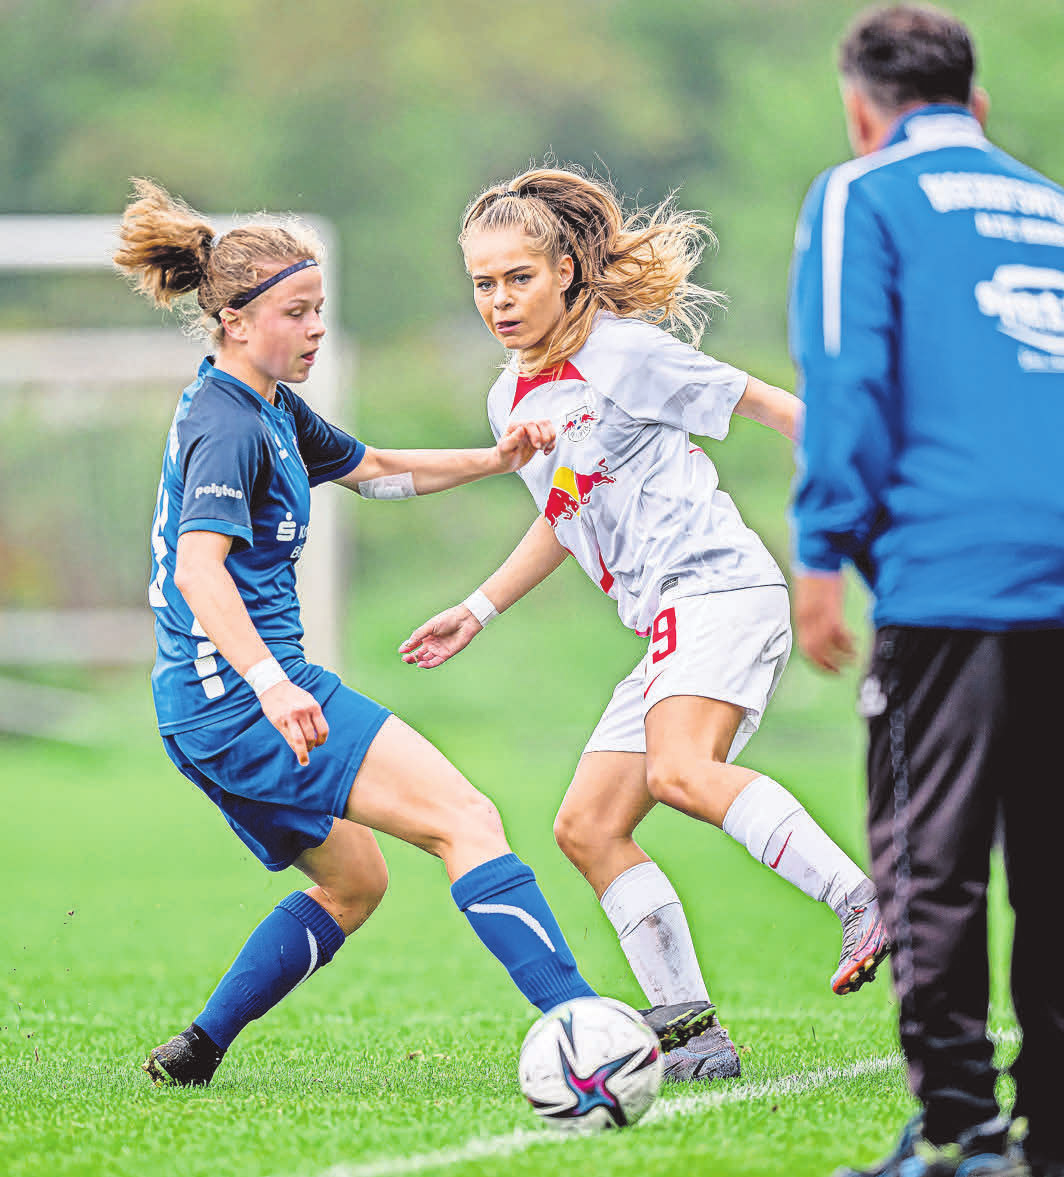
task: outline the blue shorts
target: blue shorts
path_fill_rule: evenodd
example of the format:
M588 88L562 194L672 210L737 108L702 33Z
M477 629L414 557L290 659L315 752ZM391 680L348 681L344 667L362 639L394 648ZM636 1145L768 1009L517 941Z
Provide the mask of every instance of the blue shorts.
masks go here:
M311 751L307 767L300 767L291 748L258 707L218 723L162 737L165 750L175 765L219 807L230 826L258 859L272 872L287 868L306 849L320 845L329 834L334 817L342 817L354 779L371 742L391 712L374 701L343 685L337 676L316 667L305 667L297 682L317 698L330 728L325 744Z

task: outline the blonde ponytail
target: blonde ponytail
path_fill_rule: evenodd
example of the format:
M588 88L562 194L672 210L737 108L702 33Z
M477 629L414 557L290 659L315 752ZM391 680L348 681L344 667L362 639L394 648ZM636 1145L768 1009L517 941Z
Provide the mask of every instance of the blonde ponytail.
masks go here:
M133 179L134 196L124 213L119 232L120 246L113 256L114 265L129 277L135 289L158 306L170 307L185 294L195 293L200 315L193 310L194 323L217 344L221 342L220 311L271 274L297 261L322 259L322 247L316 236L303 224L291 218L284 223L250 223L219 236L204 217L150 179Z
M172 197L159 185L148 179L137 178L132 181L135 198L126 208L120 230L121 245L114 255L114 264L130 276L137 291L145 295L157 306L169 307L180 296L198 289L206 275L210 258L210 245L215 231L209 223L180 199Z

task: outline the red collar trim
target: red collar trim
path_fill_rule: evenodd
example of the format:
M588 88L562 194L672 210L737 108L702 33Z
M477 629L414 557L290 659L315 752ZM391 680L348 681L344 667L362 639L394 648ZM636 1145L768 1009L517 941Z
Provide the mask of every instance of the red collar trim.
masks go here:
M534 377L518 376L511 412L515 409L522 399L539 386L555 382L570 380L584 382L584 378L572 362L566 361L560 370L556 368L542 373Z

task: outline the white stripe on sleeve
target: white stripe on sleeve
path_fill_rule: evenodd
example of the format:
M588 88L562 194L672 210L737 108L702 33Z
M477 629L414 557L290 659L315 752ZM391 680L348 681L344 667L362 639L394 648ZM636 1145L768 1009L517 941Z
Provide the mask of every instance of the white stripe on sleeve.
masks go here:
M832 172L825 189L822 236L823 330L824 348L827 355L838 356L841 351L841 296L845 222L845 216L850 184L872 171L902 159L948 147L967 146L986 150L988 146L986 139L967 128L970 119L962 118L960 122L941 123L892 146L841 165Z

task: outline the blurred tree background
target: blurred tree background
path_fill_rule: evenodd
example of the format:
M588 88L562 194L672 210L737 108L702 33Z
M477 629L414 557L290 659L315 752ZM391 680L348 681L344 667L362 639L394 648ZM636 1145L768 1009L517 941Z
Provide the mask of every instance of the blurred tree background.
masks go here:
M313 211L335 221L342 255L331 260L346 330L358 343L357 395L339 418L378 445L475 444L487 438L482 401L502 355L478 322L455 241L460 214L474 192L551 154L608 175L632 203L650 204L676 189L681 205L708 210L721 244L700 270L701 281L728 292L731 308L712 326L705 348L788 387L792 385L784 335L787 269L797 208L812 177L848 154L834 71L835 44L859 4L841 0L542 0L526 5L400 0L318 0L296 5L258 0L0 0L0 212L118 213L133 175L152 175L201 210ZM1064 6L1039 0L960 0L952 8L972 26L980 52L980 77L993 96L991 132L996 141L1052 176L1064 178L1064 145L1057 131L1063 88ZM522 530L531 506L518 485L462 491L463 511L450 496L410 509L360 509L364 579L385 559L407 574L427 549L456 552L454 582L486 572ZM164 322L111 276L5 276L0 283L0 327ZM751 438L743 423L718 461L752 523L784 554L783 498L790 467L786 446ZM115 491L117 511L140 501L146 532L158 464L155 446Z
M297 5L248 0L3 0L0 17L0 212L113 212L122 207L131 175L152 175L202 209L312 210L332 218L341 229L345 320L366 348L473 321L455 238L459 215L473 192L547 154L608 173L622 192L648 203L679 187L681 203L709 210L723 246L703 277L731 294L733 310L717 332L730 353L781 364L786 270L796 209L812 176L847 153L833 70L834 44L858 5L840 0L703 0L545 0L518 6L459 0L438 4L414 1L321 0ZM1057 132L1064 78L1058 66L1064 39L1064 7L1039 0L962 0L952 8L972 25L981 53L981 76L994 98L992 131L998 141L1050 175L1064 175L1064 147ZM114 303L130 304L115 284Z

